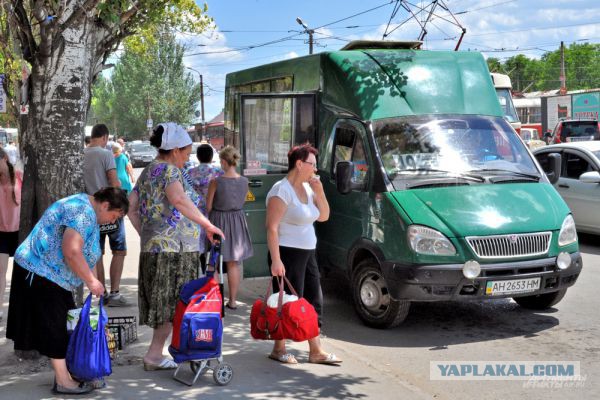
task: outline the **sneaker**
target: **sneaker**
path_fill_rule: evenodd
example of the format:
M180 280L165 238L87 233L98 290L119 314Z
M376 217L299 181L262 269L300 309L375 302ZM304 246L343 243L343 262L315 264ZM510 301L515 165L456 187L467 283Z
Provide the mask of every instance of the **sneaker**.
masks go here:
M129 306L130 304L124 296L119 293L115 294L110 294L107 299L107 303L106 303L108 307L120 307Z

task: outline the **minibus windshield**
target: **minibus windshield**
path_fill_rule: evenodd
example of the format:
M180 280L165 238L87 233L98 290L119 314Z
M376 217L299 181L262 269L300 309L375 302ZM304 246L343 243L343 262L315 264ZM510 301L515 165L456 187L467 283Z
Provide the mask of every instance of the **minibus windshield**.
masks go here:
M510 126L503 118L471 115L427 115L385 119L373 121L374 138L386 172L397 191L406 184L399 181L445 176L453 177L460 176L469 177L500 173L518 176L528 176L539 178L540 174L525 146Z

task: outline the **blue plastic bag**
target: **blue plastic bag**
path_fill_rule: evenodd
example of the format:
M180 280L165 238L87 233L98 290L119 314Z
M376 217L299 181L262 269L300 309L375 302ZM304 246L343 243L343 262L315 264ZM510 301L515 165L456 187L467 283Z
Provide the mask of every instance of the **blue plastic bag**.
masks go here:
M93 329L90 325L89 319L92 297L91 293L87 298L82 308L79 320L70 338L67 351L66 360L68 369L73 376L81 380L89 381L110 375L112 372L110 355L105 330L105 326L107 322L107 317L103 308L103 296L100 297L99 308L99 316L97 328Z

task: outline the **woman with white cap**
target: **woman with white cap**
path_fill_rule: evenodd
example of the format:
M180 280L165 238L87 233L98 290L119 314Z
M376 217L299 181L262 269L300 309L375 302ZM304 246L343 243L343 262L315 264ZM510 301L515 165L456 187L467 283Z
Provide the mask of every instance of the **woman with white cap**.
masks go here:
M224 236L222 231L211 223L199 210L197 205L189 197L195 193L184 178L181 171L191 152L192 141L184 128L172 122L160 124L154 130L149 143L158 149L158 156L142 172L130 195L130 221L141 236L138 284L138 302L140 317L140 323L152 327L154 331L150 346L143 360L145 370L156 370L177 368L177 364L172 360L163 356L162 351L165 343L171 331L175 308L181 286L187 282L196 278L200 255L199 243L200 227L204 228L209 239L216 235Z

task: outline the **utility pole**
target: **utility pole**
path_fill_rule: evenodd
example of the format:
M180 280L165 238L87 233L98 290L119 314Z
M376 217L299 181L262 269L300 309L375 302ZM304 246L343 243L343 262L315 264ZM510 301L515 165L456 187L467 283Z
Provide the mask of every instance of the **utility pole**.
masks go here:
M186 67L186 68L195 72L199 75L200 89L201 111L201 140L204 139L205 135L206 123L205 124L204 102L203 77L201 73L195 69L191 67Z
M309 36L309 54L313 54L313 45L314 41L313 38L314 30L309 28L303 21L300 17L296 17L296 22L302 26L305 30L304 33L307 33Z
M560 80L561 86L559 92L559 94L563 95L567 95L566 80L565 68L564 59L564 43L565 42L561 41L560 53L561 61L561 65Z
M206 126L204 108L204 104L203 83L203 77L201 73L200 75L200 89L201 109L202 130L202 138L200 139L204 140L206 135Z

